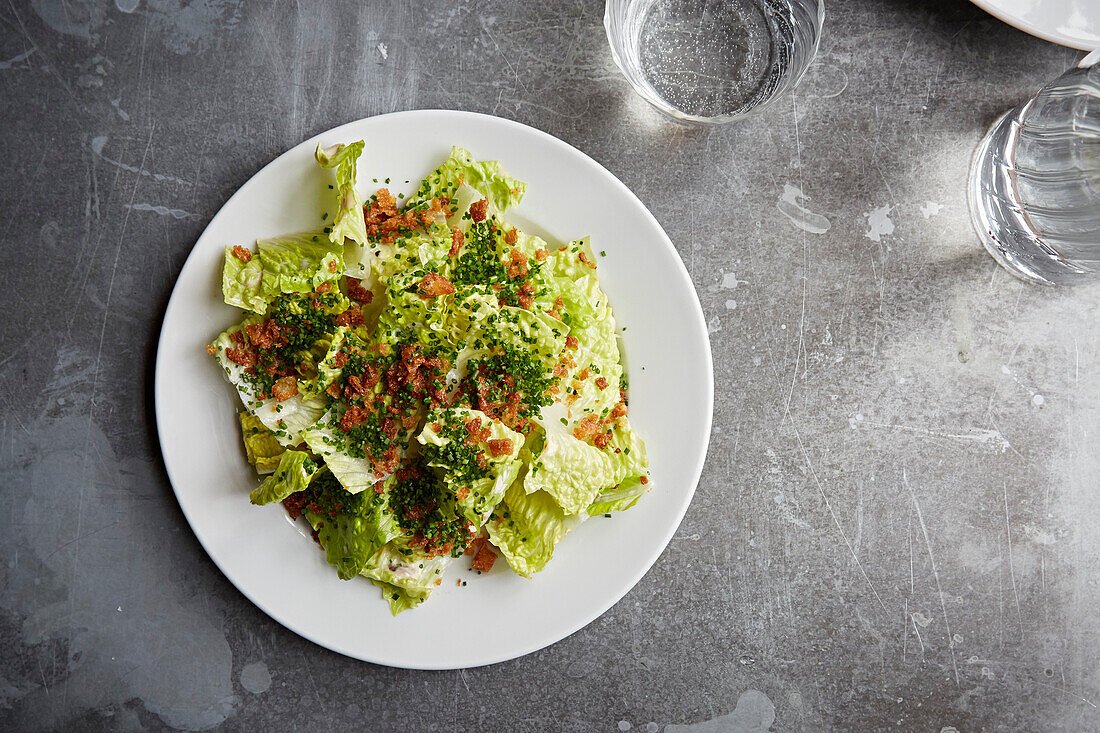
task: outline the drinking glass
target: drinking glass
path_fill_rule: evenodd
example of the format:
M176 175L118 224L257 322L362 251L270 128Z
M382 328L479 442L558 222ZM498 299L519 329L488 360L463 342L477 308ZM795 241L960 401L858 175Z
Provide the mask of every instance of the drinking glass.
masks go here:
M635 90L658 110L679 121L702 124L730 122L777 99L800 80L815 55L820 36L824 12L822 0L607 0L605 7L605 27L614 60Z
M1100 271L1100 63L1099 51L1040 90L1036 96L1000 117L977 147L970 170L968 200L972 222L985 248L1002 265L1019 278L1042 284L1069 284L1082 281Z

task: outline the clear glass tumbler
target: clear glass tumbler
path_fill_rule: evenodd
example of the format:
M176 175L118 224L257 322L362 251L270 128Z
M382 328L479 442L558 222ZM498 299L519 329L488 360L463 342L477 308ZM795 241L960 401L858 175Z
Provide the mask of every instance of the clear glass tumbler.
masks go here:
M704 124L728 122L767 105L798 83L816 53L824 15L823 0L606 0L605 26L614 60L636 91L657 109L679 121Z
M1036 96L998 119L977 148L970 170L968 201L973 225L986 249L1001 265L1020 278L1041 284L1070 284L1088 279L1100 270L1100 64L1092 65L1100 56L1095 54L1042 89Z

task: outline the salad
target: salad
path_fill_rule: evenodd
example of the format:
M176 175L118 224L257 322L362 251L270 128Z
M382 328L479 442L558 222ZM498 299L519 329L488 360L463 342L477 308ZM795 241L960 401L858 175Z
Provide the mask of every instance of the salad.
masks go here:
M317 229L225 248L222 283L225 302L248 312L207 347L245 404L240 420L247 459L265 477L249 497L254 505L282 503L292 518L304 517L340 579L364 576L380 587L394 614L419 605L441 582L445 568L465 552L476 570L488 572L500 554L517 574L528 577L544 568L565 535L585 519L631 508L648 489L646 449L627 420L627 388L613 312L597 278L597 259L586 238L555 246L508 223L504 214L522 200L526 187L493 162L478 161L459 147L406 200L381 187L364 202L357 190L357 163L364 141L316 148L317 164L333 171L332 211L320 216Z

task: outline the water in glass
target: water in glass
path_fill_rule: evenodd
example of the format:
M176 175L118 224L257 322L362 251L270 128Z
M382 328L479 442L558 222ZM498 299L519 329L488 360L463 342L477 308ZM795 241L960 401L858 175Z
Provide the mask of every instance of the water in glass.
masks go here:
M1073 69L1041 90L1037 96L999 118L978 147L971 168L968 195L972 221L986 249L1013 274L1030 281L1047 284L1067 284L1081 281L1100 271L1100 64L1087 68Z
M701 123L727 122L762 106L797 83L815 54L824 14L821 0L606 0L605 24L614 59L635 89L659 110L679 120Z

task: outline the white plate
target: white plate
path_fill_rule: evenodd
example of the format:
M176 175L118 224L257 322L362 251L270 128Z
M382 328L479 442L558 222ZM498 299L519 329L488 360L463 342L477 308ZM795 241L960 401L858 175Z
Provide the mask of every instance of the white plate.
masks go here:
M1005 22L1031 35L1059 44L1083 50L1090 51L1100 48L1100 0L972 0L976 5Z
M588 156L548 134L514 122L478 114L450 111L411 111L379 116L344 125L294 147L257 173L221 209L198 240L180 275L166 311L157 353L155 395L158 430L167 470L184 514L203 547L230 581L267 614L293 631L325 647L363 660L405 668L450 669L482 665L514 658L554 643L594 620L630 590L658 558L681 521L700 476L710 433L713 393L711 358L705 321L690 278L661 226L624 184ZM470 573L469 558L459 558L426 603L393 619L378 589L365 579L339 580L317 546L291 524L281 506L253 507L247 494L259 482L243 456L237 419L240 401L203 348L242 313L221 303L220 272L224 246L313 227L333 194L327 187L331 174L313 163L315 143L364 140L368 143L358 168L361 192L373 193L372 178L391 178L391 191L409 191L459 144L481 159L500 159L511 174L529 184L525 200L510 218L522 228L563 241L590 234L599 257L600 277L620 321L631 389L630 421L647 442L652 465L651 490L632 510L584 523L562 542L546 570L530 580L514 575L502 559L487 576Z

